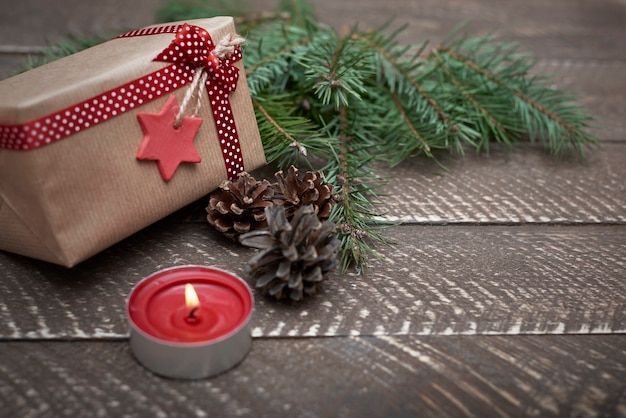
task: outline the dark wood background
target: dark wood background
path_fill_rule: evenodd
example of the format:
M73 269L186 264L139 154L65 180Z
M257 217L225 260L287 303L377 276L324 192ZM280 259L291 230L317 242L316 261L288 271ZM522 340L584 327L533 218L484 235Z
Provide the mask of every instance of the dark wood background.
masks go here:
M251 352L238 368L212 379L191 382L157 378L134 361L129 350L125 300L135 282L160 268L184 264L210 264L239 273L252 252L224 241L201 220L203 200L129 238L71 270L0 252L0 415L8 417L65 416L410 416L626 416L626 0L441 0L318 1L314 4L322 20L339 28L345 25L378 26L392 16L410 25L402 37L405 42L440 41L459 21L468 20L467 31L478 36L496 30L502 39L516 41L539 58L536 71L553 73L555 85L577 94L598 120L595 130L603 146L589 152L586 162L556 161L531 145L518 145L513 152L495 151L489 156L444 157L448 172L423 159L410 161L393 170L380 171L394 179L387 189L390 217L403 224L388 231L401 245L380 249L387 260L375 260L366 274L334 274L319 295L297 305L276 303L258 296L252 326L254 338ZM159 0L85 2L77 0L24 0L2 5L0 16L0 79L9 76L29 52L35 52L65 33L110 35L151 23ZM274 6L278 1L257 1L259 8Z

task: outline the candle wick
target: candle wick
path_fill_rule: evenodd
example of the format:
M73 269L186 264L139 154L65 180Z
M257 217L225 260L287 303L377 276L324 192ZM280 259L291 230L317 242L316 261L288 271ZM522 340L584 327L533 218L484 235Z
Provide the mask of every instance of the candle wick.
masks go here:
M196 319L194 315L196 311L199 308L195 307L194 308L193 307L189 313L188 318L191 319Z

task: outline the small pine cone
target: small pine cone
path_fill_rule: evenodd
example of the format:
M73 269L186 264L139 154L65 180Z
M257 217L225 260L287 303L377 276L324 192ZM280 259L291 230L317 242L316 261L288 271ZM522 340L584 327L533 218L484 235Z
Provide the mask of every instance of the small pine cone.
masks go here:
M314 294L320 287L326 276L337 264L337 250L341 242L335 237L336 225L329 221L321 222L316 215L312 206L308 205L300 208L296 211L291 222L287 220L286 213L282 206L269 207L264 210L270 228L266 231L252 231L239 237L243 245L263 250L250 259L244 271L256 281L255 287L261 289L263 294L268 294L278 299L289 298L293 300L300 300L306 295Z
M272 204L271 197L273 193L273 189L267 180L258 181L247 173L242 171L235 181L226 180L215 191L210 194L209 204L206 209L208 222L219 231L231 239L235 239L241 234L257 229L267 229L267 223L264 209Z
M298 175L298 169L292 165L288 170L287 176L284 175L283 171L279 171L275 175L278 183L271 184L275 191L273 199L275 204L284 206L288 220L291 219L297 209L308 205L312 205L314 211L320 220L328 220L332 207L334 203L333 186L323 182L323 177L320 171L313 172L308 170L301 180Z

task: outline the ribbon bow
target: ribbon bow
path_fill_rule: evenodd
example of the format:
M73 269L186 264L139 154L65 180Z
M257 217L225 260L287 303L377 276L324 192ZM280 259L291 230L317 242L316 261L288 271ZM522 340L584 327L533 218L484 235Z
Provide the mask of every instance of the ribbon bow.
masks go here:
M239 76L239 69L233 66L232 63L239 61L242 57L240 48L237 46L231 49L233 53L215 55L216 47L209 33L203 28L185 23L179 27L174 38L168 47L161 52L154 60L187 65L195 69L202 68L207 71L210 77L218 83L230 93L235 90Z
M209 33L205 29L185 23L179 27L170 45L161 52L154 60L168 62L198 71L205 71L208 75L205 84L209 98L224 161L229 179L234 180L239 172L244 171L243 159L237 131L230 103L229 96L236 88L239 77L239 69L232 64L242 59L241 49L230 37L226 38L216 46Z

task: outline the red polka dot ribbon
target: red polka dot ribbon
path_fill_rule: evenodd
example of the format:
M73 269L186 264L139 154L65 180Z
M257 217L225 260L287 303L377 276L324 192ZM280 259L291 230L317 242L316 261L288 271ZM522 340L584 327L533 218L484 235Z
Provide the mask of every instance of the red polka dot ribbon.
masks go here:
M228 95L235 90L239 76L239 70L231 64L242 58L240 48L235 48L232 54L226 55L221 59L214 55L215 45L206 29L184 23L178 30L173 41L155 60L187 65L196 69L207 71L208 75L206 86L227 172L230 179L236 178L237 173L243 171L243 159L235 123Z
M215 46L208 32L200 27L185 24L143 29L120 35L120 38L176 32L175 38L166 49L156 57L155 61L171 62L170 66L146 75L83 101L29 122L11 125L0 124L0 149L6 149L27 151L36 149L55 142L110 119L181 88L192 81L195 71L203 70L208 72L206 86L229 179L235 178L236 174L244 170L243 160L237 131L228 95L237 88L238 69L231 64L242 59L240 48L236 46L233 53L220 59L212 54Z

